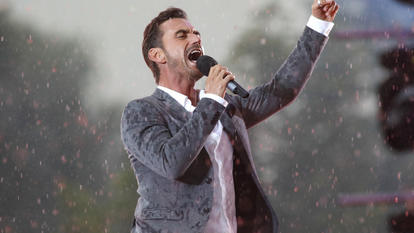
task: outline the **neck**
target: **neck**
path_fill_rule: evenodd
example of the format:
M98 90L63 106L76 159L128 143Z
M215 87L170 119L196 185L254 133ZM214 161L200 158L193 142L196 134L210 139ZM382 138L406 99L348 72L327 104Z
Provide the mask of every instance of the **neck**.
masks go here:
M180 93L187 96L194 106L198 105L197 104L198 96L198 91L194 89L195 83L195 81L193 80L188 79L184 78L163 78L161 76L158 85L165 87Z

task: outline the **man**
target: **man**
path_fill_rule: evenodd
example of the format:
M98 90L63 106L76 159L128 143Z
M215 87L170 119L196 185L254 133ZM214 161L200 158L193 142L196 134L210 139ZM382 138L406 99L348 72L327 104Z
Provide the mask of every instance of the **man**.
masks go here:
M314 65L327 40L327 36L333 25L333 20L338 10L336 3L332 0L315 1L312 6L312 15L296 47L272 80L265 84L249 91L250 96L246 98L225 94L226 84L235 77L225 67L218 65L212 67L207 78L204 91L194 89L195 82L203 76L196 67L196 61L203 53L200 34L188 21L182 9L170 8L160 13L145 29L142 48L145 61L153 73L158 87L151 96L129 102L124 111L121 122L121 136L139 184L138 192L140 196L136 209L132 232L201 232L205 233L238 232L277 232L278 224L276 216L260 185L253 162L246 130L265 119L285 106L295 98L313 70Z

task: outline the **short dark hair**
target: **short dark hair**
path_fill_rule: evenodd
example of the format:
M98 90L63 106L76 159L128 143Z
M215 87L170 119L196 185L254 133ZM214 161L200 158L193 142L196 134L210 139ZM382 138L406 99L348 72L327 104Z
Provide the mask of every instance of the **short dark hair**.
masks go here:
M155 47L163 48L162 42L161 40L162 36L162 32L159 28L161 24L169 19L174 18L182 18L187 19L187 15L183 10L178 8L171 7L159 13L159 15L152 20L146 27L144 31L143 37L142 48L142 52L146 63L153 73L156 83L160 82L159 81L160 71L158 65L154 62L149 59L148 55L148 51L152 48L157 48Z

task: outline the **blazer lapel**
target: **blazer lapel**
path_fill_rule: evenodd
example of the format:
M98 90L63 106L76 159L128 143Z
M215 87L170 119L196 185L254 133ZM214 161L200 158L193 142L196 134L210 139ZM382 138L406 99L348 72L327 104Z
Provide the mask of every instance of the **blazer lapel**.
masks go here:
M220 121L223 126L223 128L230 138L233 145L236 138L236 129L232 121L231 117L233 116L234 112L234 106L230 103L229 103L225 110L225 113L222 114L220 120Z
M184 107L179 104L175 99L165 92L157 88L156 89L152 95L154 97L158 99L163 105L163 106L174 118L179 120L183 123L187 122L191 117L191 113L187 111Z
M220 120L223 126L223 128L226 132L230 138L235 154L234 152L235 159L240 159L241 161L244 165L247 173L251 173L252 171L257 174L255 170L254 166L252 166L253 162L249 155L249 154L243 144L243 140L235 125L233 121L233 116L236 110L236 109L230 102L226 108L226 112L221 116Z

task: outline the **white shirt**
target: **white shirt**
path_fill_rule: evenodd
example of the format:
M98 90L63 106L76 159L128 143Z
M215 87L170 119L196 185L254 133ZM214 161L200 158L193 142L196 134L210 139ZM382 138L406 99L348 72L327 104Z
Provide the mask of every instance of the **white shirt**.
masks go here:
M208 221L204 230L204 233L237 233L237 224L235 204L235 199L233 175L233 149L227 134L223 129L223 126L219 120L207 139L204 145L208 153L214 169L213 186L214 188L212 209L211 210ZM329 34L334 25L334 23L321 20L311 15L307 23L308 27L328 37ZM195 108L187 96L162 86L156 87L170 95L173 98L189 112L193 112ZM199 99L205 98L209 98L213 99L226 107L228 103L221 97L213 94L209 94L201 90L199 94Z
M209 155L213 168L214 177L213 178L213 202L208 221L204 230L204 233L237 233L237 225L235 205L235 197L233 175L233 148L227 133L223 130L223 126L219 120L205 142L204 146ZM187 96L170 89L159 85L158 88L170 95L173 98L189 112L193 112L195 108ZM227 101L217 95L206 93L202 89L199 94L199 98L210 98L215 100L225 107L228 105Z

